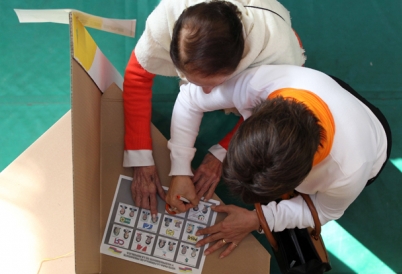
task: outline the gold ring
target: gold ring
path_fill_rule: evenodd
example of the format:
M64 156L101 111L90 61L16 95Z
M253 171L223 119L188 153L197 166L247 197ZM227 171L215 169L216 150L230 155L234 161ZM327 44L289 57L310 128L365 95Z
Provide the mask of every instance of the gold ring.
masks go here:
M226 242L223 238L222 240L223 244L226 244Z

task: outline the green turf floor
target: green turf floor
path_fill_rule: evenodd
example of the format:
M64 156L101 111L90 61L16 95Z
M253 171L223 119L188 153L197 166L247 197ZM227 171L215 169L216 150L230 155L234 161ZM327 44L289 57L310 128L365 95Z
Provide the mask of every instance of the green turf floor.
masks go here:
M401 117L402 101L402 2L387 0L326 1L282 0L283 4L290 10L294 27L302 39L307 55L306 66L320 70L343 79L374 104L381 109L391 125L394 142L390 162L378 180L364 191L350 207L342 218L323 227L324 240L330 253L333 269L331 273L402 273L402 223L401 218L402 208L399 197L402 192L402 121ZM89 30L103 52L121 73L138 38L144 27L146 17L159 1L155 0L108 1L104 0L93 1L73 0L35 1L12 0L0 2L0 10L3 14L0 18L0 142L0 172L7 166L70 108L70 76L68 26L57 24L19 24L13 9L41 9L70 8L101 16L124 19L137 18L137 36L133 39L93 30ZM153 123L169 138L170 115L177 91L177 83L172 79L157 76L153 99ZM235 118L218 112L206 114L197 146L196 166L209 146L218 141L235 122ZM226 203L235 202L225 194L224 186L219 186L217 192ZM271 272L278 273L278 268L273 261ZM220 127L223 120L226 128Z

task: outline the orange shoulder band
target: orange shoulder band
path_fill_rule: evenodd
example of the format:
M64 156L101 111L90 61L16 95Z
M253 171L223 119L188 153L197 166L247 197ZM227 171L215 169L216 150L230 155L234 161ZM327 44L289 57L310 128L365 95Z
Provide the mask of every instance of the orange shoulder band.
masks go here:
M332 147L335 131L335 125L333 117L326 103L319 97L315 94L309 91L300 89L288 88L284 88L275 91L268 96L268 100L278 96L282 96L284 98L292 98L306 105L308 109L312 111L319 121L321 126L324 128L326 137L321 140L321 145L315 155L313 162L313 166L320 162L329 155Z

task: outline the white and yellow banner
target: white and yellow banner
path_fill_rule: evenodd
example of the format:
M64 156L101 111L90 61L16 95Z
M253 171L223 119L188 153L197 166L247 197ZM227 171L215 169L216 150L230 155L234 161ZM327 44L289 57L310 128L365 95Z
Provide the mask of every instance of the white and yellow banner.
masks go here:
M20 23L41 23L48 22L52 23L71 24L71 29L72 57L79 62L99 88L103 93L113 82L122 90L123 78L120 74L101 51L93 39L88 32L85 27L90 27L96 29L127 36L134 37L135 33L136 19L125 20L105 18L70 9L29 10L14 9L19 19Z

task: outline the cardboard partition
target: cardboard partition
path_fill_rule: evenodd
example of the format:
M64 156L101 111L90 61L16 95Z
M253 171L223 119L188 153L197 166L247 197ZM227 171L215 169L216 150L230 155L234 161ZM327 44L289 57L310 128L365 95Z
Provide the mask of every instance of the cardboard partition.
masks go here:
M70 17L71 53L71 76L72 106L71 111L74 211L75 261L76 273L168 273L164 271L99 253L100 245L118 180L120 174L132 176L132 169L122 167L124 143L124 123L121 82L121 76L117 75L115 69L101 52L79 20L71 12ZM241 243L230 256L224 259L219 259L220 250L208 256L205 261L203 273L269 273L270 262L270 255L260 243L250 234ZM170 167L170 159L167 147L167 141L156 128L152 127L153 148L154 156L159 175L163 185L168 185L170 181L168 174ZM116 80L105 88L105 82L98 81L109 77L113 74ZM225 218L224 214L218 214L217 223ZM212 199L220 200L216 195Z
M69 111L0 173L0 218L2 223L0 227L0 235L2 235L2 248L0 252L0 273L17 274L23 273L60 274L69 274L74 273L74 251L73 206L71 139L71 113Z

